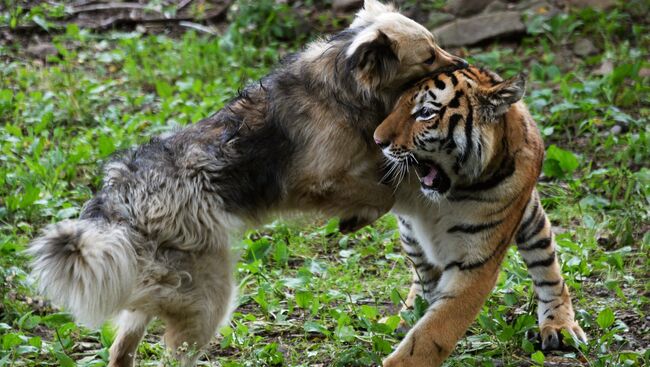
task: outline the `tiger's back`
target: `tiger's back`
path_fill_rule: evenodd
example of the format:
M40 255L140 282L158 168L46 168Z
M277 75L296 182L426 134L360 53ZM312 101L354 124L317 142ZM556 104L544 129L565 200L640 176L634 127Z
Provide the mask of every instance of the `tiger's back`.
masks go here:
M510 244L516 241L529 270L540 302L538 312L544 349L559 347L559 330L566 329L578 339L585 339L584 333L575 322L568 290L561 276L549 223L540 204L535 187L543 163L544 146L536 125L521 99L526 84L522 76L505 81L488 71L471 67L466 69L440 74L424 80L402 96L393 112L375 131L375 140L382 148L399 180L395 212L398 216L402 246L413 266L413 282L406 306L412 305L416 296L421 294L430 304L428 312L409 332L395 352L384 362L384 366L439 366L474 319L497 280L500 265Z

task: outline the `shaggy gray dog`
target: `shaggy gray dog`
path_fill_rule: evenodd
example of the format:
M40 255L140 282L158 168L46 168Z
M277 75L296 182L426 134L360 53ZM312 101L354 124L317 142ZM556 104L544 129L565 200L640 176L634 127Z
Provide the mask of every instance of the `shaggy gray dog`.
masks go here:
M368 224L390 209L393 201L391 189L380 183L379 167L382 157L372 140L372 132L388 112L405 84L435 70L465 62L439 49L428 30L375 0L368 0L350 27L329 39L309 44L305 50L288 58L276 71L249 87L215 115L168 136L151 139L149 143L115 156L104 168L103 188L84 207L79 219L55 224L45 229L43 235L32 243L33 269L43 293L72 312L80 322L95 326L120 312L118 335L110 351L110 366L132 366L138 344L151 318L158 317L166 323L165 342L184 366L194 365L197 356L182 352L180 346L203 347L229 315L235 293L229 237L248 226L256 225L280 213L313 211L342 218L342 230L354 230Z

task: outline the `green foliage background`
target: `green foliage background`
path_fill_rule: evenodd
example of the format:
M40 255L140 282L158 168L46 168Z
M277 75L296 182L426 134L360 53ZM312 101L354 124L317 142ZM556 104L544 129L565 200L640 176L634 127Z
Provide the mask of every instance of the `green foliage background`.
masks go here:
M265 75L285 53L297 49L314 35L303 31L305 22L287 4L268 1L238 3L229 16L230 26L217 38L189 32L176 37L122 31L98 34L70 25L51 39L59 54L42 59L27 56L19 42L0 47L0 366L104 366L113 334L110 324L95 332L75 325L69 316L35 295L22 250L43 225L76 216L80 208L98 186L100 164L114 151L147 141L148 137L197 121L222 107L244 84ZM517 46L497 44L464 50L471 60L508 76L523 70L530 74L527 101L549 146L540 187L545 206L555 226L563 270L574 296L577 316L590 338L589 344L572 351L545 354L539 351L534 297L525 266L515 251L510 252L493 295L448 362L450 366L528 365L554 361L562 365L639 366L650 364L649 285L649 169L650 28L634 0L605 13L586 9L531 23L528 35ZM295 224L280 221L245 235L240 245L243 255L238 267L241 306L202 359L202 363L227 366L370 366L379 363L402 337L396 331L398 306L408 290L409 274L404 256L400 253L394 217L389 216L353 235L339 235L336 220ZM44 5L30 12L13 10L0 13L0 22L14 27L30 20L48 28L47 19L56 17L60 9ZM154 322L138 352L141 366L155 365L166 358L160 339L161 325ZM583 58L567 57L573 43L587 36L603 52ZM335 29L347 23L324 14L316 18L315 28ZM613 70L600 76L595 70L607 62Z

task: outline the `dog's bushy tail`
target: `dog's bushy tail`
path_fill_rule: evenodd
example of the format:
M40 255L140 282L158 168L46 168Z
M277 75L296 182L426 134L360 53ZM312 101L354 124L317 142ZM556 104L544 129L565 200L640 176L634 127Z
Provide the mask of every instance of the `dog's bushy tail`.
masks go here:
M97 219L68 220L48 226L43 232L42 236L32 242L28 251L33 256L32 273L38 280L40 291L56 304L62 306L73 314L79 322L92 327L96 327L124 307L134 287L137 276L137 260L133 242L133 236L127 227Z

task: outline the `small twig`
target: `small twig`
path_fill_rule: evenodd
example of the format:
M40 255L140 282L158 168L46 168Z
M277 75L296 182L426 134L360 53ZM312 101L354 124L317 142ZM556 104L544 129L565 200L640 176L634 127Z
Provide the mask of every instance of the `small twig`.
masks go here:
M92 4L96 4L102 2L99 0L87 0L89 1L82 0L78 0L80 1L76 1L69 5L73 7L79 7L86 6Z
M203 17L197 18L190 16L172 17L168 18L157 16L148 18L146 17L124 16L124 15L109 17L97 23L84 25L85 28L98 30L107 29L115 25L126 25L156 23L175 23L197 21L205 22L221 16L228 8L230 2L227 2L224 6L207 12ZM10 32L28 32L41 33L46 31L36 24L32 23L31 24L21 25L12 28L7 25L0 25L0 31L6 30ZM65 22L49 22L50 31L54 29L59 30L65 29ZM119 8L101 8L98 6L104 6L112 4L133 4L131 3L109 3L107 4L99 4L93 9L99 11ZM121 8L125 9L152 10L159 13L158 11L151 9L145 8L137 3L137 7L127 8ZM91 5L81 9L84 11L79 11L79 7L72 15L87 11L91 11ZM209 28L199 30L211 34L215 34L213 29ZM190 26L191 27L197 29L196 27Z
M160 11L144 5L137 3L98 3L100 4L85 5L81 6L73 7L71 11L72 14L76 14L86 12L106 10L141 10L154 12L162 14Z
M181 26L193 29L212 35L217 35L217 32L210 27L205 26L197 23L186 21L180 21L179 24Z
M101 29L105 29L117 23L137 24L140 23L171 23L185 21L191 21L196 19L190 16L183 17L163 18L159 17L153 18L135 18L129 17L117 16L115 17L111 17L100 23L98 27L88 26L88 28ZM226 8L224 7L215 11L207 13L205 17L199 20L205 21L220 16L224 12Z
M19 25L12 28L8 25L0 25L0 31L19 32L23 32L46 33L50 33L40 26L34 23L29 23L31 24ZM48 22L49 31L56 30L60 30L64 29L64 23L54 22Z
M179 3L176 9L177 12L180 11L192 2L194 0L182 0L180 4Z

